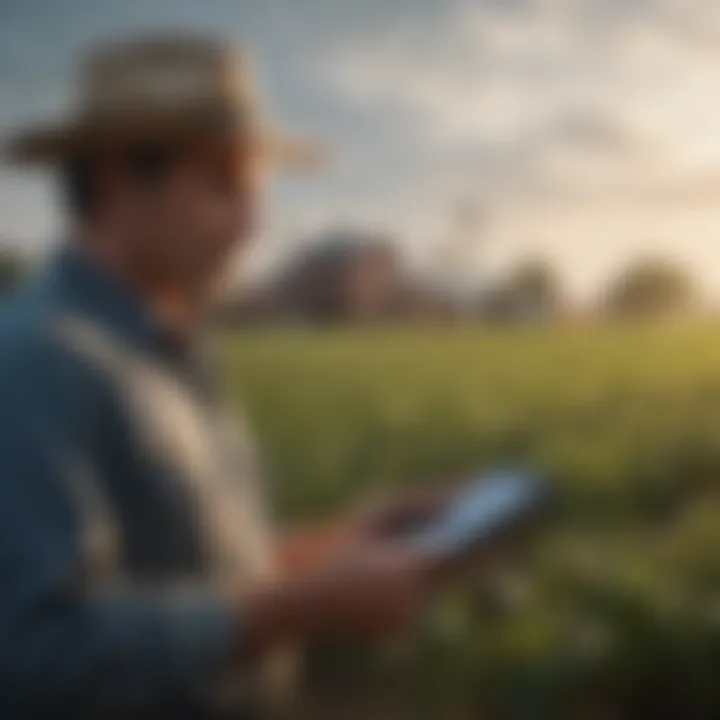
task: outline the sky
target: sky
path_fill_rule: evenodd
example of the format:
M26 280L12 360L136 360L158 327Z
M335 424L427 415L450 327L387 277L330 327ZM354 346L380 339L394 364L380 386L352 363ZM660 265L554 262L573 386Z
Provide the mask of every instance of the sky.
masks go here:
M697 273L711 297L720 298L720 4L713 0L124 0L0 0L0 134L33 119L60 114L71 105L74 62L89 45L138 32L179 29L214 33L247 47L259 72L276 122L294 132L321 139L333 149L333 165L319 175L279 177L267 209L266 226L250 264L251 272L267 272L319 231L348 224L393 235L419 271L452 275L467 283L496 274L524 257L546 258L557 266L572 293L588 298L631 258L644 254L675 258ZM63 232L50 175L0 169L0 242L45 249Z

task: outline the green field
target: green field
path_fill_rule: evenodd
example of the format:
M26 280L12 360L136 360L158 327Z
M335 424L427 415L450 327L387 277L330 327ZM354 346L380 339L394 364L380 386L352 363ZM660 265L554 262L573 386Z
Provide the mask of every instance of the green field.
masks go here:
M260 438L276 500L285 517L316 517L371 493L418 482L439 482L478 468L521 464L543 471L555 484L557 501L551 517L524 553L488 578L447 598L411 641L368 658L344 655L331 662L333 683L363 695L397 699L419 717L476 717L483 710L488 717L720 717L720 327L702 325L488 329L467 328L347 331L263 331L228 338L224 356L228 393L246 409Z

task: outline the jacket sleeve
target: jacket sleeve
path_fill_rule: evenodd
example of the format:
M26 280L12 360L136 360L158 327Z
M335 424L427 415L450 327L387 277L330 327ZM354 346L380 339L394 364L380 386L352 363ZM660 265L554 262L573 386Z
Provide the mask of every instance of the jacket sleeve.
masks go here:
M93 390L71 358L35 351L25 356L16 350L0 353L0 717L71 717L133 715L137 711L161 712L169 707L184 707L198 703L233 652L236 622L225 600L206 586L189 583L182 592L166 588L93 586L87 579L82 510L72 489L80 476L92 477L98 470L84 442L77 403Z

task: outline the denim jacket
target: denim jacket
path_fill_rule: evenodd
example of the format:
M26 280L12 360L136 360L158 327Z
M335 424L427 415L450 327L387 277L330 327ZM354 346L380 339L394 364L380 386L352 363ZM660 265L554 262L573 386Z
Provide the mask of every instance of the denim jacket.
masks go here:
M52 262L48 270L4 306L0 315L0 718L152 716L206 717L215 706L215 690L237 659L238 620L229 603L254 578L272 570L272 546L247 433L227 419L199 366L164 333L133 293L75 249L66 249Z

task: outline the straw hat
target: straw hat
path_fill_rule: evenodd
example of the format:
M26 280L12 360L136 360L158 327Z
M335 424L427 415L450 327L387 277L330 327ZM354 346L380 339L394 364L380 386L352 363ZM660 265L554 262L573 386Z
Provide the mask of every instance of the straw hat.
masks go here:
M316 164L322 157L320 149L307 143L281 137L272 132L263 117L252 71L246 58L234 48L223 43L202 38L177 36L157 36L106 45L89 54L82 68L79 91L74 110L66 119L25 127L9 137L3 152L8 162L54 164L74 155L96 148L114 148L140 144L159 144L202 137L227 137L283 163L304 166Z

